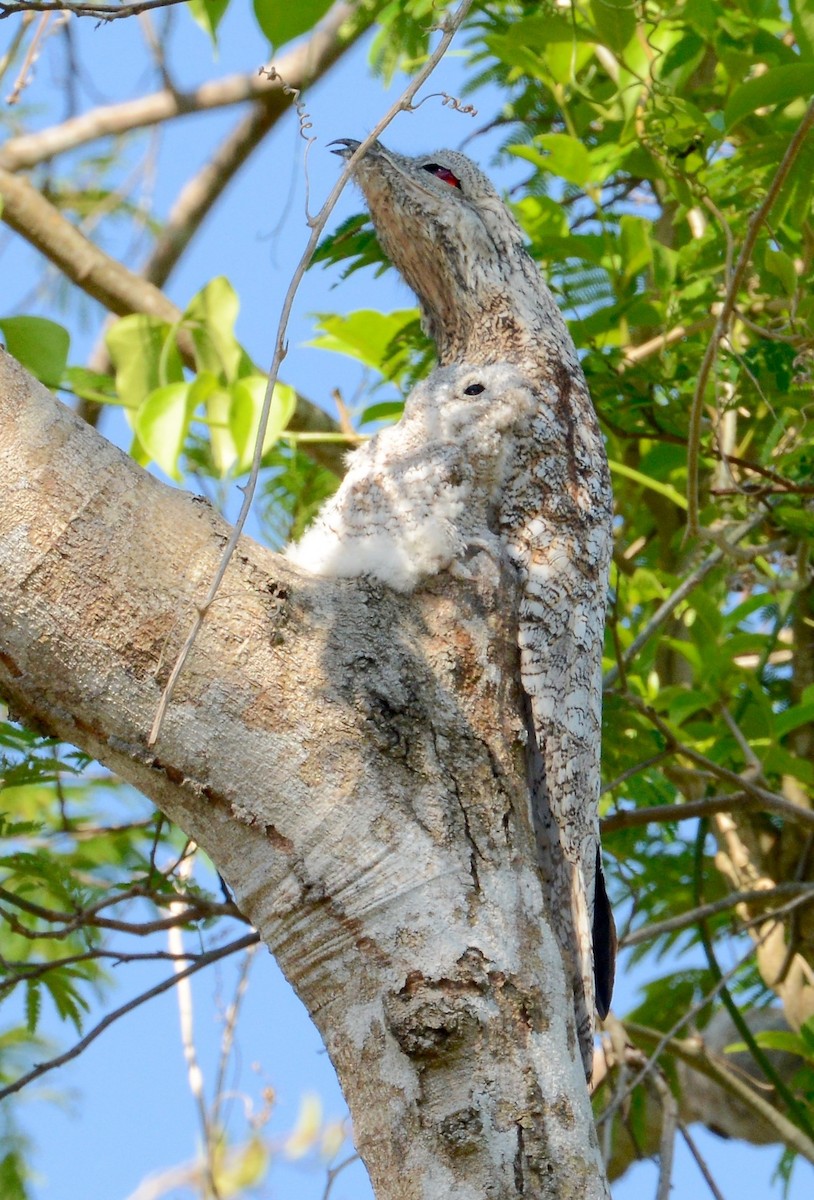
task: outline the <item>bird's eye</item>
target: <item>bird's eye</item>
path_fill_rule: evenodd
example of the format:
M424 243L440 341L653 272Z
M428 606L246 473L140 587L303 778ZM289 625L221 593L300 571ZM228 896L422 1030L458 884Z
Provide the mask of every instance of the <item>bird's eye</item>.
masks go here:
M433 174L437 177L451 186L457 187L460 191L461 187L460 181L450 169L439 164L435 163L423 164L423 169Z
M481 394L485 391L485 386L479 383L475 383L464 389L464 394L468 396L473 396Z

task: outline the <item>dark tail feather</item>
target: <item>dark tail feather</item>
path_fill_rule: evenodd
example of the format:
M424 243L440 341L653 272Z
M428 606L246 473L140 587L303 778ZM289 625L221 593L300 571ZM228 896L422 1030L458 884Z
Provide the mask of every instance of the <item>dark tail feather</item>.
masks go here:
M600 1018L604 1019L609 1012L615 975L617 940L615 923L607 893L601 861L601 850L597 847L593 924L593 947L595 990L595 1005Z

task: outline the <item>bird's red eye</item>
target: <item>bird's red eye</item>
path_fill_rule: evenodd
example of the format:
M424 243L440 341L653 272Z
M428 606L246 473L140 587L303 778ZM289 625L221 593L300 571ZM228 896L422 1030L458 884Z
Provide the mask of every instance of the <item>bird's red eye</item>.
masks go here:
M452 171L448 168L436 163L428 163L423 166L423 169L433 174L437 177L450 185L460 189L461 185L459 180Z

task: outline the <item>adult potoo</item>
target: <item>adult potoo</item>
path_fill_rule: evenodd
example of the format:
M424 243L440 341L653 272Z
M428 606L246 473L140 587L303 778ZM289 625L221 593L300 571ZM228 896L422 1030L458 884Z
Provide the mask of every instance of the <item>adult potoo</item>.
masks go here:
M611 1001L616 938L601 869L598 820L602 645L612 533L612 493L603 441L576 351L555 301L526 249L518 224L486 176L463 154L446 150L415 158L398 155L376 142L356 165L355 178L366 199L381 246L419 298L425 331L435 340L440 364L511 364L535 397L533 410L514 438L497 505L498 532L521 578L522 597L518 633L521 680L528 704L528 774L541 871L550 903L551 920L573 981L576 1021L586 1075L591 1075L594 1005L604 1017ZM338 154L347 158L360 143L342 138Z

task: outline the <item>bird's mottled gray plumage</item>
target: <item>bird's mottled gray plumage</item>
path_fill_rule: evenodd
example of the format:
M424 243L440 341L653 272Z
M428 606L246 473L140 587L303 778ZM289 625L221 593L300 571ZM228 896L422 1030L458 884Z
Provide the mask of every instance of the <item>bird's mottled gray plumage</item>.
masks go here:
M551 920L573 980L577 1028L587 1076L592 1068L594 1000L603 1016L609 1006L615 938L600 867L598 818L602 643L611 542L612 497L603 442L576 352L556 303L527 252L519 226L486 176L463 154L446 150L412 159L395 153L376 143L354 170L383 248L419 298L425 331L434 339L442 368L512 370L510 389L532 400L525 419L511 426L498 473L474 484L480 500L488 494L499 536L521 579L522 593L518 632L522 685L528 705L528 769L541 872L550 904ZM346 518L354 494L374 495L372 468L381 447L352 462L350 479L335 502ZM419 388L408 403L426 414L438 396L442 410L460 379L437 374L428 391ZM477 448L480 429L466 430L466 420L457 431L458 447L440 469L447 471L453 458L461 466ZM388 535L407 554L414 552L394 521L386 520ZM321 519L323 535L348 540L328 511ZM410 514L416 529L437 518ZM343 138L341 154L348 156L359 143ZM435 443L430 439L427 450L436 471ZM503 376L492 376L490 387L503 387ZM492 426L490 437L509 433ZM377 511L385 498L375 490ZM473 536L472 522L460 539Z
M485 545L508 555L520 577L522 595L517 633L523 690L527 699L529 791L551 921L573 982L577 1033L588 1079L593 1065L593 998L602 1016L609 1006L615 939L600 866L598 821L601 667L606 592L611 548L611 493L604 446L574 345L553 298L523 243L521 230L486 176L466 157L450 149L414 159L395 154L376 143L354 168L385 251L419 298L425 329L436 343L440 367L409 396L401 423L379 434L350 457L347 478L288 557L318 575L372 575L398 590L412 590L424 576L459 564L469 545ZM348 156L359 143L343 138L341 154Z

